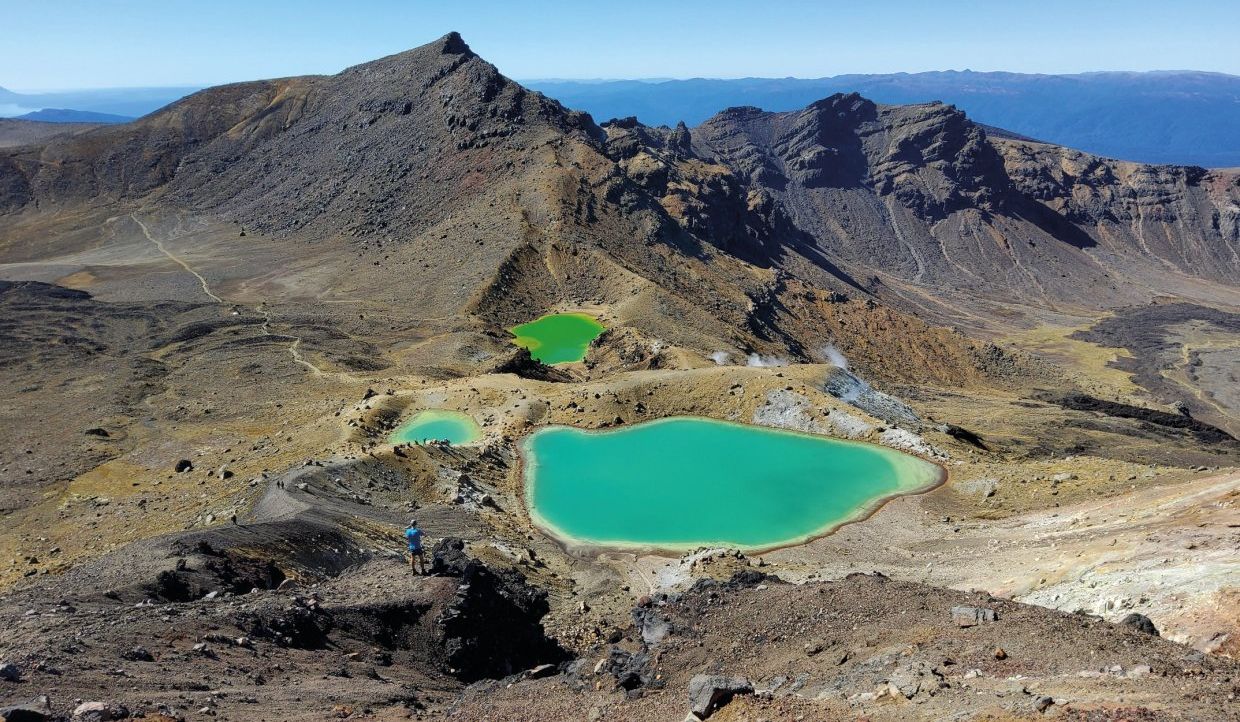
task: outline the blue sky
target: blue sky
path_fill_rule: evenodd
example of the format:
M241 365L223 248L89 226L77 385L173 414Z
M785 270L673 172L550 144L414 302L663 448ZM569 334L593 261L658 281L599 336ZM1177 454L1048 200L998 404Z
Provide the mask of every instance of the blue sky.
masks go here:
M839 74L954 69L1066 72L1097 70L1197 69L1240 74L1240 1L1234 0L1080 0L919 2L760 0L573 2L491 2L264 0L0 0L0 86L16 90L206 84L310 73L332 73L353 64L422 44L455 29L474 49L514 79L785 76L814 77Z

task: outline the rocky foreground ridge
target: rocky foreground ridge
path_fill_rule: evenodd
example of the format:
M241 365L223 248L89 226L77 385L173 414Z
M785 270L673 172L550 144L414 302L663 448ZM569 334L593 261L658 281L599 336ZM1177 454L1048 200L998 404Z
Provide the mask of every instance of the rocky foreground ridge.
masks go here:
M0 601L5 628L0 717L8 722L36 720L179 719L562 719L785 719L864 714L872 719L1010 718L1121 719L1234 719L1237 663L1162 640L1149 620L1138 613L1119 625L972 593L949 591L870 574L794 586L752 567L719 580L703 579L684 592L641 596L624 620L590 648L572 654L547 635L539 620L548 610L546 594L528 585L518 571L490 568L460 539L442 539L433 550L430 577L413 576L400 558L373 553L343 530L384 513L340 495L329 480L337 469L300 469L271 482L256 519L239 526L174 535L145 542ZM275 563L267 557L282 546L298 552Z

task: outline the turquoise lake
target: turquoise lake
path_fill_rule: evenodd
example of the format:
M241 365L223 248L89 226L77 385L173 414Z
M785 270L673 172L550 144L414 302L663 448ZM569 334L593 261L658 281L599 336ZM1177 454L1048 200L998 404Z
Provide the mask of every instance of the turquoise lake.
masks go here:
M436 440L444 440L454 445L461 445L476 442L482 437L482 430L473 418L463 413L445 410L427 410L421 412L395 430L389 438L390 443L396 444L407 443L421 444Z
M754 550L800 543L826 533L845 522L861 518L892 496L926 490L942 482L942 468L916 457L879 446L701 418L677 417L612 430L590 431L558 426L541 429L523 441L526 504L535 523L565 543L681 551L703 546L726 546Z

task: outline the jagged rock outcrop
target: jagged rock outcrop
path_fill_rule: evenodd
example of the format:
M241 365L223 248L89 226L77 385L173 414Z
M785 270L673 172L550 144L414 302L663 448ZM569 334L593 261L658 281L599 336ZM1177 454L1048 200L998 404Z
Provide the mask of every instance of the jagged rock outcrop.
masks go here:
M549 610L546 592L531 586L515 571L493 569L466 555L461 540L448 538L438 542L433 552L432 573L457 578L457 588L452 600L435 620L447 662L458 677L466 681L502 677L540 664L564 661L568 655L544 633L541 620Z
M1122 254L1137 247L1156 260L1195 275L1233 282L1239 269L1236 252L1240 251L1240 174L1189 166L1149 165L1105 159L1068 148L1021 140L1002 140L995 143L1018 190L1040 202L1088 232L1101 245Z

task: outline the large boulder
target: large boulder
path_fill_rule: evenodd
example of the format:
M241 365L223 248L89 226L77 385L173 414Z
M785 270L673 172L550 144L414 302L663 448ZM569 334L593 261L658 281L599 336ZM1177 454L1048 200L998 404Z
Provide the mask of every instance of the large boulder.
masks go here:
M689 688L690 712L701 719L706 719L714 712L728 703L737 695L752 694L754 690L750 681L743 677L731 677L719 675L698 674L690 680Z
M72 714L72 722L110 722L114 720L122 720L129 717L129 710L124 705L113 702L92 701L82 703L75 708Z
M1119 622L1120 625L1127 626L1150 635L1156 636L1160 636L1160 633L1150 618L1142 614L1133 612L1127 615Z
M981 607L961 606L957 606L951 608L951 620L959 627L970 627L984 623L995 622L998 618L997 613L993 609Z
M27 703L9 706L0 707L0 719L4 722L46 722L53 719L49 697L41 696Z
M435 576L443 576L458 577L462 576L472 560L465 551L465 543L462 539L449 537L439 540L433 548L431 554L431 564L430 573Z
M918 661L899 665L889 674L887 681L891 691L902 696L907 699L911 699L920 694L934 695L946 684L941 673L923 661Z

